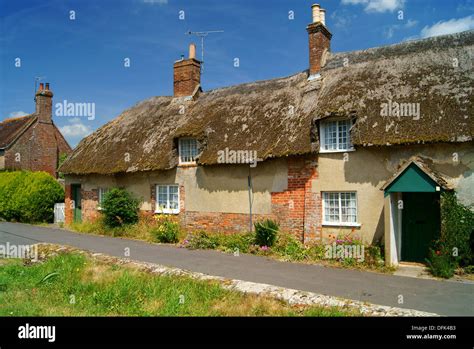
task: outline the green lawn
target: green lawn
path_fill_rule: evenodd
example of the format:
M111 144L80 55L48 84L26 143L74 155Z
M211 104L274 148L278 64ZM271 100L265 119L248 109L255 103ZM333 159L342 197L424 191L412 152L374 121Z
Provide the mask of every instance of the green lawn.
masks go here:
M291 306L281 301L270 298L244 294L223 289L217 282L195 280L185 277L155 275L126 266L118 266L95 260L78 253L62 253L43 262L29 265L20 260L0 260L0 316L350 316L359 314L345 309L314 307L301 307Z

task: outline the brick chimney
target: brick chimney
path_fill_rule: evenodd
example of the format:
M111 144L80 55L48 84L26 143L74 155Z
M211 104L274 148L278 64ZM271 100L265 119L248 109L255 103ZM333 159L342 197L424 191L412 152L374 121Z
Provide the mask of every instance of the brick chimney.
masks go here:
M174 63L174 97L182 97L193 96L200 88L201 62L196 59L196 47L193 43L189 47L189 58L187 59L182 58Z
M309 80L315 79L320 77L320 71L325 63L326 55L330 50L330 42L332 35L327 28L325 23L326 11L321 8L319 4L314 4L312 7L312 15L313 19L312 23L307 26L307 31L309 35Z
M36 99L36 113L38 117L39 122L44 123L52 123L52 99L53 95L52 91L50 91L49 87L49 83L43 84L41 82L39 88L35 95Z

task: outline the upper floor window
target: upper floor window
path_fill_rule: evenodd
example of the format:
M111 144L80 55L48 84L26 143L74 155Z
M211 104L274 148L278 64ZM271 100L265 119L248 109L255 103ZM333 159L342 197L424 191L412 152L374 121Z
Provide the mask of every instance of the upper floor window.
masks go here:
M348 151L353 150L353 146L351 142L350 135L350 129L352 125L352 120L337 120L333 121L327 121L321 122L320 130L321 138L321 145L320 152L335 152Z
M196 158L198 154L198 144L196 139L188 138L181 138L183 139L179 139L179 163L182 164L193 164L196 162Z

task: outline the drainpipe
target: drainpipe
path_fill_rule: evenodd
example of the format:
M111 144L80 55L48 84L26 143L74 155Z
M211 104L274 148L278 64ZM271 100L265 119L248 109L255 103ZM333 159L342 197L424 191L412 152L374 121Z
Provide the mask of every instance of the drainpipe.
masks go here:
M249 209L250 213L249 220L249 232L252 232L253 230L252 214L253 196L252 180L251 173L251 167L249 166L248 184L249 198Z

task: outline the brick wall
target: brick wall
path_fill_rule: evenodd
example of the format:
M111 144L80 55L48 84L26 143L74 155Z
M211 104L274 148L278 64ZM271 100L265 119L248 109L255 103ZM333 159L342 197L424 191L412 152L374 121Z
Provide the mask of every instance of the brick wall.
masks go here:
M290 157L288 160L288 189L280 193L272 193L272 212L282 229L291 233L298 237L302 241L308 241L320 238L321 228L321 199L319 194L312 192L312 181L317 178L317 165L315 157Z
M43 171L47 172L57 178L57 168L60 154L65 153L69 154L71 150L69 146L53 123L45 123L37 121L27 130L20 137L10 148L5 151L5 168L16 170L21 169L35 171Z
M73 221L74 215L73 211L72 194L71 185L66 183L65 188L65 224L71 224Z

